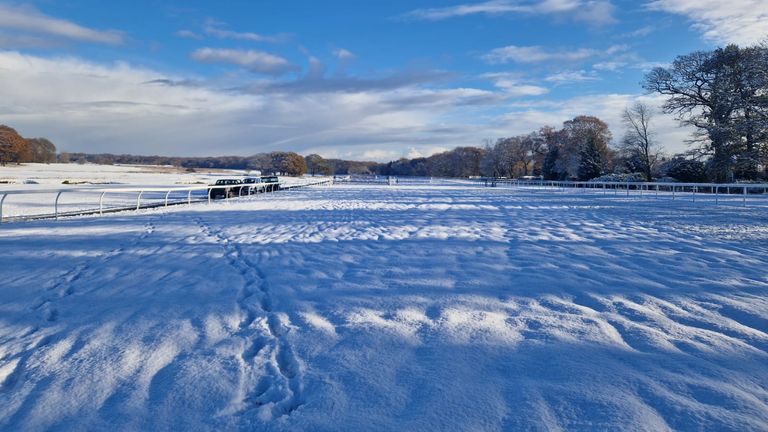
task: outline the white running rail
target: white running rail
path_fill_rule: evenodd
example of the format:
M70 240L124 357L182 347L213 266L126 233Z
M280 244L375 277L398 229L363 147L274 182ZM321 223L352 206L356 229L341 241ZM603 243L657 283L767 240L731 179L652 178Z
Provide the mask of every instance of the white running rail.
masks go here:
M737 201L744 207L754 204L762 206L768 206L768 183L732 183L728 184L708 183L679 183L657 182L606 182L514 180L508 179L482 178L475 180L489 187L526 187L543 188L562 191L569 189L574 189L584 192L591 191L600 194L608 194L654 198L667 197L673 200L690 198L691 201L696 202L697 196L716 205L730 203Z
M0 223L9 220L57 219L63 216L97 214L146 208L167 207L171 205L190 204L197 202L211 203L214 199L212 192L216 189L224 189L225 197L231 197L230 191L237 190L237 198L251 196L260 193L294 189L312 186L333 184L331 179L319 179L304 182L290 183L259 183L228 186L217 185L195 186L145 187L112 187L108 188L86 187L50 189L36 189L0 190ZM17 197L35 198L35 204L39 207L41 203L37 197L51 200L42 203L42 207L48 208L48 212L35 214L29 213L9 217L4 214L4 208ZM74 194L80 196L87 195L87 202L79 202L76 209L67 211L63 210L61 200L63 196L70 196ZM105 206L107 199L115 197L119 198L119 205ZM135 204L128 204L129 200L134 200Z

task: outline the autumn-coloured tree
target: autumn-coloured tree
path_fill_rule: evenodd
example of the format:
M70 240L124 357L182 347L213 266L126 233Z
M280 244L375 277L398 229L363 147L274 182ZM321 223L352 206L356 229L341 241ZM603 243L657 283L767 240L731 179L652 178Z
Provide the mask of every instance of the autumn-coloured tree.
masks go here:
M0 125L0 165L5 165L8 163L18 163L24 160L28 157L28 145L26 140L14 129L4 125Z
M270 154L272 161L272 170L274 171L293 176L301 176L307 172L307 165L304 158L296 153L292 152L272 152Z
M27 158L23 161L29 162L51 163L56 161L56 146L49 140L45 138L32 138L26 140L28 144Z

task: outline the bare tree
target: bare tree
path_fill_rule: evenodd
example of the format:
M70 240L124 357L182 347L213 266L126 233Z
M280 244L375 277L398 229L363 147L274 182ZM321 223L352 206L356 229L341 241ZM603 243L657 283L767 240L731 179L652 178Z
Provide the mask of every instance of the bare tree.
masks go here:
M620 145L622 150L627 156L639 161L639 162L647 181L652 181L653 173L653 169L659 158L660 150L654 139L650 128L650 124L654 115L652 109L645 103L638 102L630 107L625 108L622 117L626 130L624 137Z

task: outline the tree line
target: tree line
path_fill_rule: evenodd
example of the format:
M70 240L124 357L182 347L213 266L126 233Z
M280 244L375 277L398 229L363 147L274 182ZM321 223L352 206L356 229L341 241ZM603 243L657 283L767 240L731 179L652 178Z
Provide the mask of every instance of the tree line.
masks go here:
M124 164L129 165L164 165L185 168L192 170L199 168L205 169L210 168L248 170L256 170L266 173L278 173L297 176L305 174L307 170L306 161L304 157L294 152L285 152L278 151L267 153L260 153L249 156L184 157L166 156L147 156L124 154L119 155L106 153L96 154L69 152L63 152L58 155L58 161L64 163Z
M397 175L455 176L476 175L513 178L531 176L554 180L588 180L608 175L647 181L662 178L693 182L713 181L720 182L765 180L768 176L768 43L743 48L734 44L708 51L698 51L677 57L669 67L656 67L645 76L642 85L647 92L667 96L661 111L672 115L684 125L692 126L695 132L690 141L693 146L686 153L669 156L664 154L655 134L653 121L656 114L647 104L636 103L626 108L622 114L624 134L613 146L612 135L606 123L593 116L578 116L563 123L562 128L545 127L525 135L502 138L481 147L462 147L427 158L403 159L375 168L379 173Z

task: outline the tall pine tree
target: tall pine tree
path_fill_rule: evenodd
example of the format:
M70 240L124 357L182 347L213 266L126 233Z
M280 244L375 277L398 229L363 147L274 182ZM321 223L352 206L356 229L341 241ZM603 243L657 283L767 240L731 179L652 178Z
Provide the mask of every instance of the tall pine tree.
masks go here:
M578 179L582 181L586 181L598 177L602 174L602 158L594 137L590 137L579 151Z

